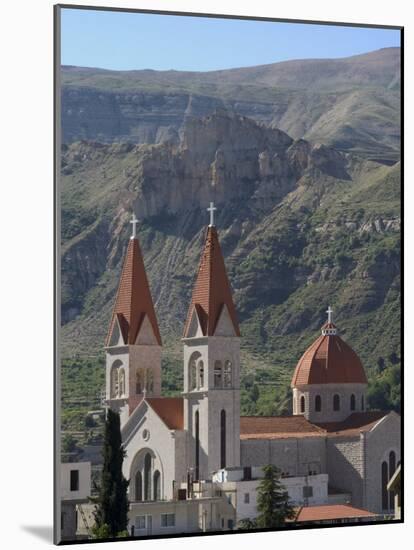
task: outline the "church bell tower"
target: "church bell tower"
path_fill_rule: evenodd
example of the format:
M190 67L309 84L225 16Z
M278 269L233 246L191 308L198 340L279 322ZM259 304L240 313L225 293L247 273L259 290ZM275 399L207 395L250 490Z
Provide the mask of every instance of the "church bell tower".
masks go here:
M127 249L108 333L105 345L106 361L106 401L110 408L121 413L121 427L145 395L149 397L158 397L161 393L161 338L138 239L136 233L136 228L138 221L134 215L131 223L133 228Z
M240 359L239 355L240 335L236 312L214 221L215 206L210 202L210 224L207 229L204 246L185 326L183 339L184 349L184 427L188 434L188 462L194 473L194 479L210 479L213 472L221 468L240 465Z

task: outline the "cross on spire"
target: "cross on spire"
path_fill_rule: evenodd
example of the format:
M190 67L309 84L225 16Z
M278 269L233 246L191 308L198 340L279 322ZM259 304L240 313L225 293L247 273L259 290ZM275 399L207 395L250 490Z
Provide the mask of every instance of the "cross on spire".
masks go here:
M327 311L326 312L328 315L328 323L332 323L332 315L333 311L331 307L329 306Z
M131 239L135 239L136 237L136 227L138 223L138 219L136 217L134 211L132 217L132 218L130 222L132 225L132 232Z
M210 202L210 207L206 210L210 212L210 222L209 226L212 227L214 226L214 213L217 209L218 208L214 206L214 202Z

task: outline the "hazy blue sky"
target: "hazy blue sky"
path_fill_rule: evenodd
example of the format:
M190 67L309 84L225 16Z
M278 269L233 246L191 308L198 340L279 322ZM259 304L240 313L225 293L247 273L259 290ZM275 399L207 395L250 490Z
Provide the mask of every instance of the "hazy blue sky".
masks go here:
M343 57L391 46L399 46L400 36L398 30L268 22L262 21L218 19L208 18L68 9L62 9L62 64L118 69L197 70L202 71L271 63L288 59L309 58Z

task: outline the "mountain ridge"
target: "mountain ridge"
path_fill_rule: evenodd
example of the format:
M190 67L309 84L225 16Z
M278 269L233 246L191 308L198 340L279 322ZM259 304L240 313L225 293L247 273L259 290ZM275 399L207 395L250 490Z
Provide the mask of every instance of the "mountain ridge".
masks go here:
M161 143L167 141L178 142L187 117L200 118L223 108L248 117L268 126L282 129L294 138L321 142L339 149L391 164L399 159L400 136L399 47L338 60L306 60L286 61L268 65L203 73L172 71L115 71L94 69L62 68L62 114L63 142L70 143L83 138L106 142L129 141L136 143Z

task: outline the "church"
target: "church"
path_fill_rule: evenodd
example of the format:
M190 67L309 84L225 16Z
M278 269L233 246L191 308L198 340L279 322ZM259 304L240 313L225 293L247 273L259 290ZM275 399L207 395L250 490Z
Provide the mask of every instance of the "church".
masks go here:
M106 405L120 413L122 438L126 454L123 467L125 477L129 480L130 528L132 533L141 534L206 531L236 528L238 520L257 515L255 493L263 465L274 464L281 470L283 482L296 505L348 504L379 515L392 513L393 499L386 487L400 461L400 417L396 413L367 410L367 378L359 357L340 336L329 307L327 322L322 326L320 335L299 360L292 377L293 415L278 417L240 417L240 330L214 218L215 206L210 203L210 218L182 337L184 385L181 397L162 397L162 341L137 234L137 220L133 215L132 232L127 249L106 342Z

